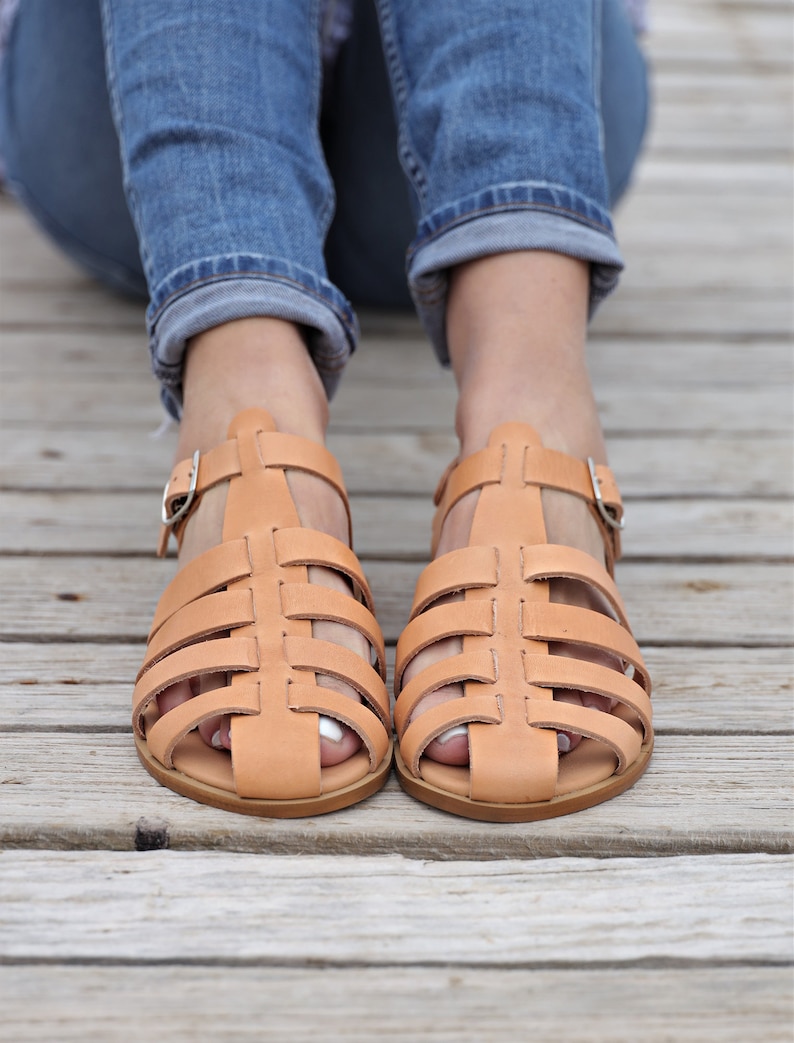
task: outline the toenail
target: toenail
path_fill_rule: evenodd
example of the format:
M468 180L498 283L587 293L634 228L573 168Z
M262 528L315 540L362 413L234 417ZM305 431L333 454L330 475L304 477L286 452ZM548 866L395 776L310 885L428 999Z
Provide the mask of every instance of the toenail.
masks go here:
M319 733L321 737L335 743L340 742L344 735L344 729L337 721L324 715L319 715Z
M221 740L221 733L220 728L213 733L211 740L211 745L214 749L223 750L224 748L223 744Z
M571 741L568 735L558 731L557 738L558 751L561 753L568 753L571 748Z
M438 742L443 745L453 739L458 737L467 735L467 725L459 725L447 730L437 737Z

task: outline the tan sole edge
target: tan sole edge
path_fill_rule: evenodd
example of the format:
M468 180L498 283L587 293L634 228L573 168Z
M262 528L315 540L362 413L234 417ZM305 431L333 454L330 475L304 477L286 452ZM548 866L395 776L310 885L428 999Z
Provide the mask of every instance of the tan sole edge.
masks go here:
M387 754L376 770L353 784L317 797L282 800L273 800L242 798L231 792L199 782L180 772L167 769L151 756L145 741L136 737L135 742L139 758L146 769L159 783L179 794L194 800L223 810L252 816L274 818L300 818L336 811L362 801L382 788L388 779L392 761L392 743Z
M408 770L401 756L399 749L395 749L395 765L400 785L409 795L422 802L446 812L476 820L504 823L537 821L574 813L606 801L630 788L646 770L653 750L653 738L643 745L636 761L621 776L613 776L601 783L550 800L525 804L510 804L479 801L441 789L413 776Z

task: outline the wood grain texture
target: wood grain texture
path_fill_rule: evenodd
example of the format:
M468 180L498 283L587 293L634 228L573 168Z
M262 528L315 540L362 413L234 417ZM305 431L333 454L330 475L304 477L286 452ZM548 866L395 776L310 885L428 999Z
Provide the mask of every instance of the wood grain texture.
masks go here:
M6 851L0 857L5 896L0 947L6 959L222 960L375 965L521 965L525 966L615 964L643 961L725 961L727 945L733 960L780 962L789 959L791 942L787 911L792 899L792 858L761 855L602 860L589 858L490 862L428 863L395 856L319 858L308 854L275 858L233 853L150 852L144 855L103 852L50 853Z
M790 437L728 434L711 436L612 435L609 442L611 464L625 498L651 497L790 497L794 488L794 454ZM163 486L173 453L173 432L162 439L149 438L147 430L133 432L112 428L95 438L76 428L48 430L40 425L37 429L10 427L1 432L0 485L5 489L151 490L153 497L148 516L156 526ZM373 432L348 433L332 430L328 444L341 463L350 494L432 494L443 471L458 449L452 433L430 432L408 434Z
M780 433L792 430L792 402L786 386L759 386L734 390L727 387L659 389L650 385L640 394L629 395L622 389L608 383L597 390L598 407L607 431L631 432ZM103 377L64 382L59 376L7 378L0 391L0 410L5 421L12 425L38 427L38 416L47 415L49 424L71 426L77 424L87 435L93 430L98 438L108 427L156 430L163 416L150 379L125 384L124 395L106 395L107 379ZM447 380L430 382L407 390L386 386L373 393L373 388L351 383L341 388L334 402L334 426L348 430L415 431L453 432L456 392Z
M624 795L575 815L535 823L499 825L469 821L426 807L410 798L392 781L378 794L354 808L311 819L263 820L225 812L190 801L157 784L139 764L130 735L85 735L0 733L0 792L3 798L0 843L4 848L107 848L131 851L135 844L136 825L141 818L161 822L174 849L363 855L397 852L416 858L445 859L531 858L561 855L610 857L733 852L787 852L792 850L792 739L788 736L671 736L659 740L647 773Z
M754 499L725 500L627 500L627 529L623 537L624 560L653 558L681 560L686 558L788 560L794 555L791 506L783 501ZM156 495L149 492L80 493L36 492L6 492L0 500L0 552L19 554L123 554L151 556L157 539ZM429 496L397 497L355 495L350 499L356 553L369 558L424 560L428 552L433 506Z
M658 388L719 388L774 387L793 378L794 361L788 343L756 337L750 342L736 343L719 339L648 340L639 336L622 338L596 337L588 345L588 364L595 382L620 386L626 394L636 394L638 385L646 381ZM105 395L123 400L128 383L155 389L149 373L145 338L136 332L118 331L112 334L94 331L20 329L2 332L0 369L5 379L29 378L42 370L59 381L78 383L88 377L105 377ZM343 385L363 383L376 396L379 384L386 383L393 388L414 389L432 382L440 386L452 385L451 373L441 370L432 349L417 324L389 332L385 326L379 333L368 332L347 366ZM120 389L116 382L123 377L124 383Z
M315 1043L318 1038L368 1043L375 1039L437 1043L508 1043L525 1039L529 1025L536 1040L564 1039L570 1043L635 1043L639 1034L646 1043L735 1043L740 1039L756 1039L768 1043L790 1043L792 1011L789 968L767 966L660 968L630 967L631 988L627 988L627 968L597 969L570 967L552 969L441 967L291 967L271 963L255 967L219 963L213 958L210 966L154 964L125 966L5 965L0 972L0 1039L12 1043L112 1043L160 1037L176 1043L216 1040Z
M665 564L627 563L619 566L619 581L639 643L659 644L702 644L768 646L791 645L793 570L773 564L676 564L674 569ZM5 594L0 610L0 632L6 639L139 640L146 635L158 596L175 571L175 563L146 559L81 557L40 559L22 557L0 559L0 583ZM408 618L414 587L423 563L367 560L363 563L374 594L380 624L388 641L396 641Z
M721 735L758 735L791 734L794 724L791 711L794 682L794 653L793 649L715 648L671 647L646 648L645 656L654 684L654 725L657 735L683 734L715 737L714 746L719 746ZM129 732L131 695L134 679L144 656L144 642L127 645L79 643L4 643L0 665L0 731ZM391 691L394 648L387 648L389 667L387 686ZM748 691L757 692L764 712L757 712L755 702L747 697Z

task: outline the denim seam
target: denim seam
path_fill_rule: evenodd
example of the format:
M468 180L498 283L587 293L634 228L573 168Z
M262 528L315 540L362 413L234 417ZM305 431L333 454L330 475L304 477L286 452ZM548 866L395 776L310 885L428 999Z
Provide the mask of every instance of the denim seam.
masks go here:
M336 208L336 194L326 161L319 130L322 86L322 61L320 49L321 24L320 9L320 0L314 0L312 7L312 24L315 32L310 33L313 73L311 96L312 102L309 117L312 144L318 168L324 172L325 188L325 200L317 216L318 228L322 237L327 234Z
M381 35L397 109L398 135L398 145L402 166L422 204L426 201L428 178L409 135L405 117L406 101L408 92L405 74L396 40L396 34L391 5L381 0L376 0L380 18Z
M602 158L605 153L605 137L601 103L602 54L601 37L603 29L603 0L593 0L591 27L592 49L592 86L594 107L598 124L599 142L599 147Z
M114 35L112 29L113 15L109 0L101 0L100 8L102 20L103 36L106 55L105 67L110 105L120 144L124 141L124 118L119 96L115 73L115 52L113 42ZM123 175L123 187L128 206L134 222L142 262L148 283L152 268L152 256L140 217L141 209L137 194L130 180L127 154L124 149L119 148Z

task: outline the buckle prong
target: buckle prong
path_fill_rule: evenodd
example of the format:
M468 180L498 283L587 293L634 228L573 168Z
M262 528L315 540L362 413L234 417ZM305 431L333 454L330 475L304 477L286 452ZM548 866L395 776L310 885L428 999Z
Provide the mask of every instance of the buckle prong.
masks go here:
M611 528L619 531L624 529L625 521L624 519L617 520L606 506L601 495L599 479L596 470L596 465L592 457L587 457L587 463L591 480L596 507L603 521Z
M187 494L178 508L172 515L168 516L167 509L168 493L170 481L166 485L164 489L161 514L162 524L170 528L188 513L195 497L197 485L200 451L196 450L193 454L189 488Z

